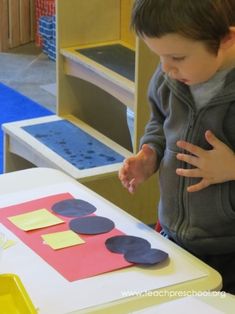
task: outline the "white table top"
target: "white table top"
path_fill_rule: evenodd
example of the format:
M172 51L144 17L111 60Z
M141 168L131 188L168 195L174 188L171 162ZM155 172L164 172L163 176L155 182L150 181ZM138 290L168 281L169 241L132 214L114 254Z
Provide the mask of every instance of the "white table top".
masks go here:
M97 212L113 220L117 228L127 234L139 236L148 240L152 246L168 252L170 259L162 265L158 265L150 268L132 267L73 282L68 282L49 265L17 238L17 245L5 250L0 263L0 273L12 272L18 274L26 288L35 306L39 308L41 314L88 313L127 313L182 296L183 291L219 290L221 286L221 277L217 272L175 244L159 235L159 234L122 210L60 171L47 168L34 168L0 175L0 207L8 206L50 195L67 192L76 197L87 199L97 207ZM1 225L0 230L10 238L15 238L13 233Z
M169 313L180 314L199 314L197 313L204 314L234 314L235 310L235 296L228 294L224 292L207 292L206 291L198 293L198 296L190 296L171 301L161 304L150 307L130 313L131 314L165 314Z

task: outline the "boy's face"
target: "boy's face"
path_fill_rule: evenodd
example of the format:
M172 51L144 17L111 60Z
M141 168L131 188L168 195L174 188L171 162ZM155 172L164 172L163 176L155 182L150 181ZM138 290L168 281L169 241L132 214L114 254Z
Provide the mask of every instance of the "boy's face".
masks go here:
M144 41L149 48L160 57L163 71L168 74L172 78L178 80L188 85L198 84L209 80L223 65L223 56L219 50L217 55L213 54L206 48L204 43L199 41L194 41L173 33L165 35L160 38L154 38L144 37Z

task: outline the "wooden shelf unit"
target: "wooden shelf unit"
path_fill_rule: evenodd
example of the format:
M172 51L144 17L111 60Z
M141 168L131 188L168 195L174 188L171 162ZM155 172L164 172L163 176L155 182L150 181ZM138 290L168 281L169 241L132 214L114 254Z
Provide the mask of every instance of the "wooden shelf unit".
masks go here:
M148 83L159 60L149 50L142 41L138 39L130 29L130 17L132 4L133 0L90 0L86 2L77 0L57 0L57 34L58 64L58 104L57 108L59 117L71 113L78 116L83 120L128 149L132 150L130 142L130 138L129 131L126 124L126 111L127 107L131 108L134 112L134 117L133 152L138 152L139 140L143 133L145 125L149 117L147 101L147 89ZM135 79L132 81L100 64L80 54L77 50L81 48L95 47L119 44L135 52ZM117 126L113 125L111 133L110 128L105 127L105 120L109 119L106 113L107 111L110 115L113 111L114 116L119 115ZM91 111L96 109L101 115L94 120ZM83 82L79 84L77 80L82 80ZM93 103L99 99L100 103ZM88 95L84 96L86 90Z
M134 110L135 92L135 82L126 78L95 61L81 54L77 50L86 48L95 47L103 47L105 44L100 44L95 46L91 45L61 49L61 53L64 57L64 70L67 75L73 76L88 81L93 84L99 87L116 98L122 103ZM119 44L125 47L122 41L118 41L106 44L111 46L114 45Z
M108 166L84 170L77 169L60 156L25 132L22 127L64 119L76 126L87 131L92 137L106 144L114 151L120 153L125 159L138 151L139 140L144 131L144 127L149 117L147 101L147 86L158 62L157 58L151 53L142 41L137 38L130 30L129 25L132 0L57 0L56 5L57 85L57 112L55 116L35 119L18 123L12 123L4 125L5 146L5 171L11 171L28 168L34 165L56 168L67 173L99 194L144 222L149 223L156 221L156 206L158 195L155 176L140 187L135 195L130 195L122 186L118 178L118 171L121 167L121 163L115 163ZM107 46L113 48L113 45L118 45L134 58L132 79L90 58L81 53L81 49ZM131 108L134 112L134 138L133 145L127 123L127 108ZM79 144L79 139L73 138L73 145ZM120 59L115 57L118 65Z
M147 90L149 81L159 61L155 55L151 53L144 43L130 30L130 17L133 0L57 0L57 83L58 93L57 114L61 117L73 115L99 131L131 152L136 153L139 147L139 140L143 134L145 125L149 117L149 113L147 101ZM150 223L156 221L156 205L158 198L158 192L155 176L141 187L135 195L130 195L121 185L117 175L82 183L143 221ZM130 80L90 58L79 53L77 49L99 47L118 44L135 52L134 69L134 80ZM127 107L134 111L134 125L133 144L127 124Z
M139 148L139 141L144 132L144 128L149 117L147 94L148 83L159 61L155 55L151 53L144 43L130 30L130 17L133 0L57 0L57 83L58 93L57 114L62 117L73 115L99 131L131 152L136 153ZM113 177L99 179L83 183L87 186L143 221L150 223L156 221L156 204L159 196L157 189L155 176L138 189L137 194L131 195L122 187L116 173ZM94 60L83 55L76 50L87 48L98 47L120 44L134 53L134 80L131 80ZM131 141L130 134L127 124L127 107L134 111L134 127L133 142Z

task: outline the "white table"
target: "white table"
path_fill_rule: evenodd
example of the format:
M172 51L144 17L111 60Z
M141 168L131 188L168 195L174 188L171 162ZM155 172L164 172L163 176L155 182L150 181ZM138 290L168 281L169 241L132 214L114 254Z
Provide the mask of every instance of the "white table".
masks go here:
M0 273L12 272L18 274L25 286L35 306L39 308L41 314L88 313L128 313L177 298L185 291L217 290L221 289L221 276L214 270L175 244L161 236L153 230L114 205L82 185L74 179L55 169L43 168L34 168L0 175L0 207L4 207L59 193L69 192L75 197L86 199L97 207L97 213L112 219L115 223L116 227L127 234L139 236L148 240L152 246L168 252L170 258L166 263L149 268L132 267L73 282L67 281L12 233L1 224L0 231L5 232L8 237L17 241L16 245L4 251L0 265Z
M196 313L205 314L234 314L235 310L235 296L224 292L209 292L204 291L197 294L199 295L185 297L175 300L143 309L141 310L130 313L131 314L165 314L169 313L180 314L198 314Z

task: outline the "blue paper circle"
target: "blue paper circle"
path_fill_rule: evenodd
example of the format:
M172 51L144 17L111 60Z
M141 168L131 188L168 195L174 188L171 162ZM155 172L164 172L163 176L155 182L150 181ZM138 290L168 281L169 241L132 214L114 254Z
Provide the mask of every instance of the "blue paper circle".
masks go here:
M96 211L96 207L89 203L89 202L79 199L65 199L67 200L60 201L56 203L52 206L52 210L56 213L63 216L70 217L80 217L88 215Z
M168 254L165 252L157 249L151 248L153 249L140 250L142 249L136 250L130 250L125 253L124 257L128 262L137 264L146 265L154 265L162 262L168 258Z
M130 250L145 249L150 249L151 246L149 242L145 239L139 237L127 235L118 235L120 236L115 236L110 238L106 240L105 244L107 249L112 252L117 253L125 253Z
M87 216L89 217L78 218L71 220L69 224L70 229L75 232L78 233L90 235L97 234L105 233L111 231L114 227L115 226L112 220L109 219L105 217L97 216Z

